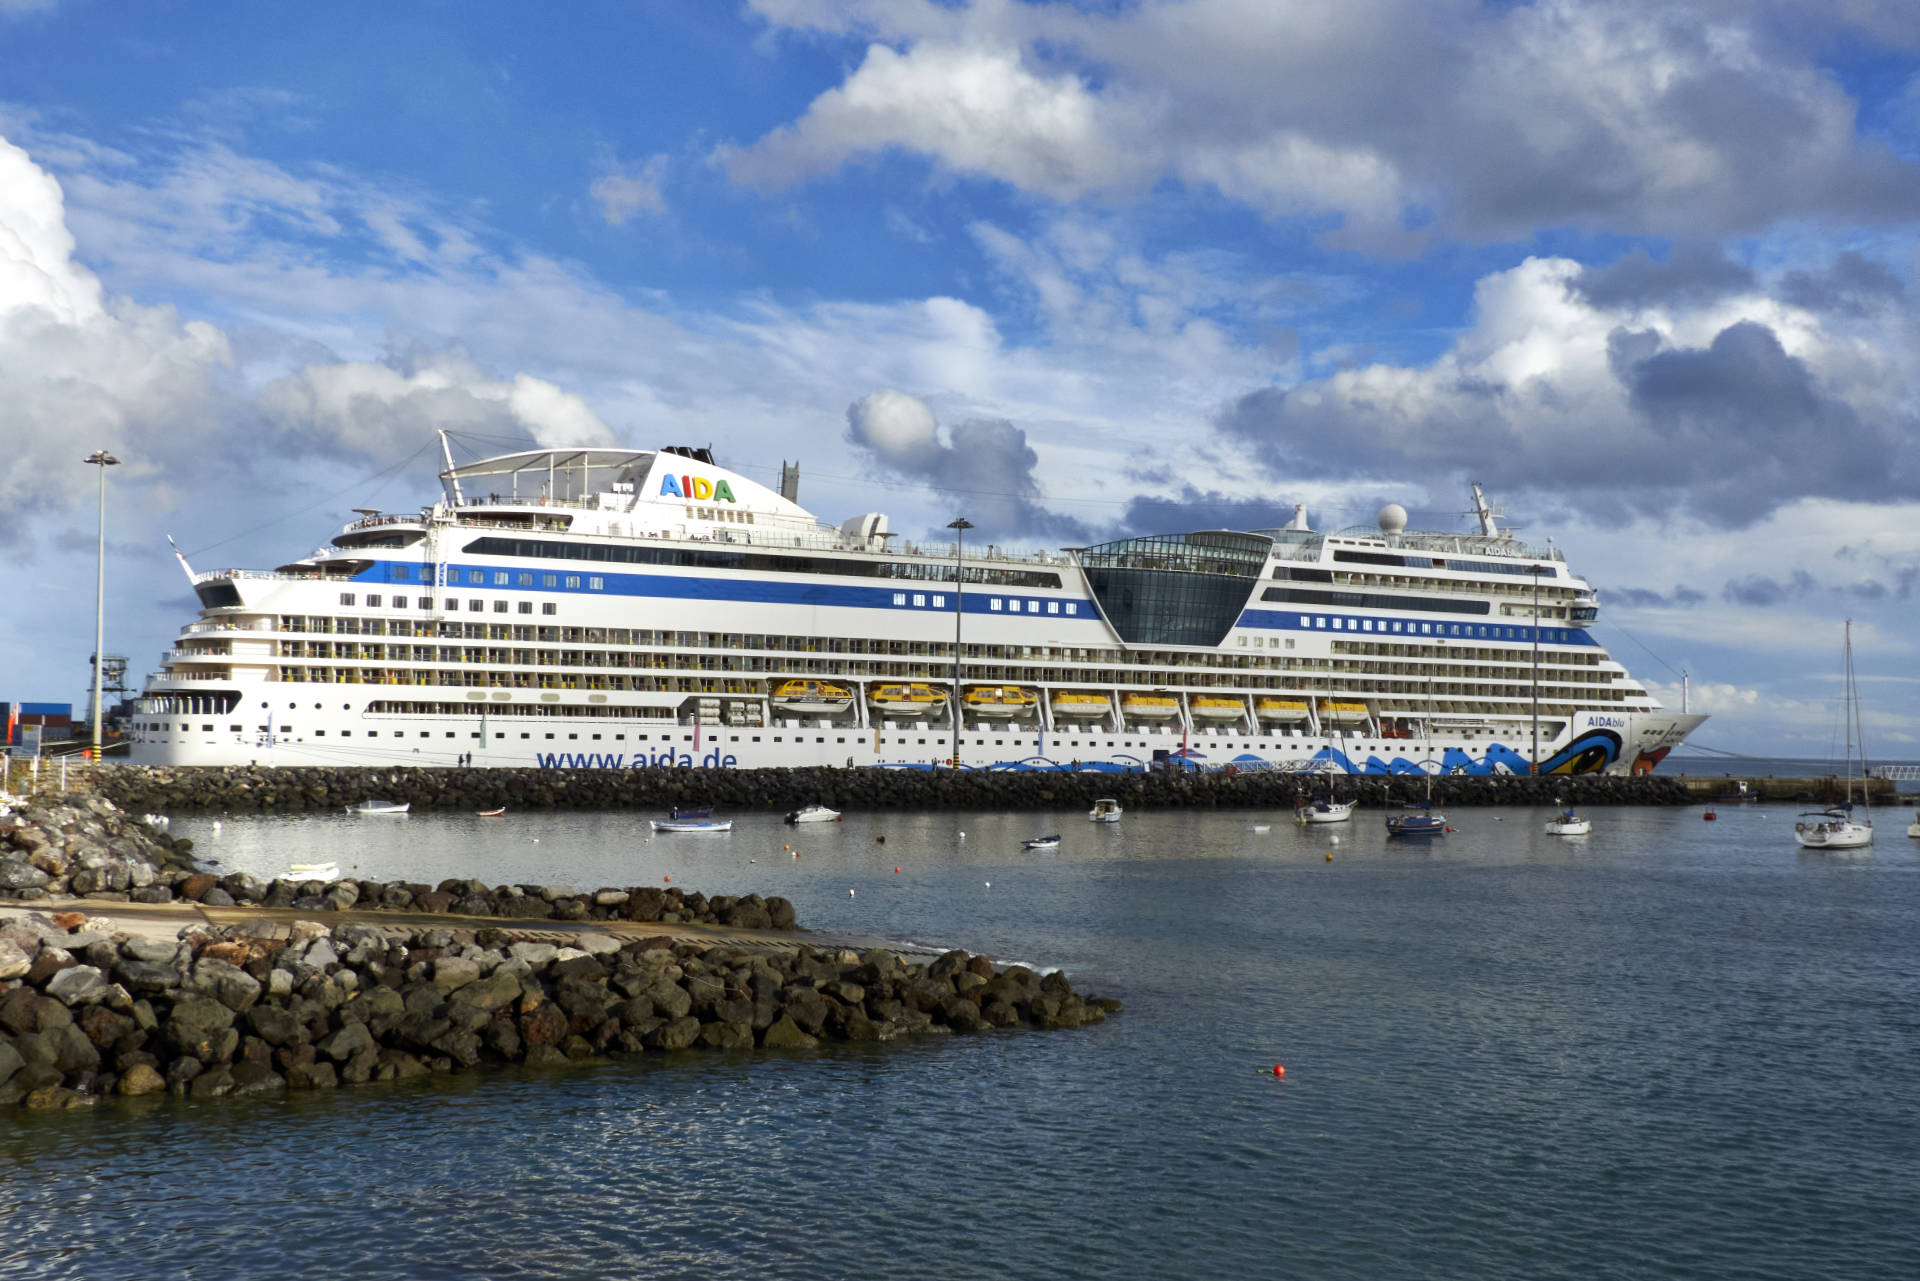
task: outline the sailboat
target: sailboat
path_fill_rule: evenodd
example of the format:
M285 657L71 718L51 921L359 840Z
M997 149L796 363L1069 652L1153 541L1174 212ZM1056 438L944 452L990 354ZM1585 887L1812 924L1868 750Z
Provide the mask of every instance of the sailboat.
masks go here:
M1851 646L1851 620L1847 620L1843 650L1845 689L1847 772L1845 799L1843 804L1803 815L1793 830L1800 846L1811 849L1854 849L1872 845L1873 825L1868 817L1855 818L1852 794L1854 781L1855 745L1858 740L1863 776L1865 772L1865 752ZM1861 808L1870 809L1870 797L1863 777Z
M1441 837L1451 831L1444 816L1433 812L1432 797L1433 761L1431 757L1431 728L1433 713L1432 682L1429 676L1429 690L1425 734L1428 759L1423 764L1426 793L1424 802L1407 804L1403 813L1387 816L1386 828L1389 837L1428 838Z

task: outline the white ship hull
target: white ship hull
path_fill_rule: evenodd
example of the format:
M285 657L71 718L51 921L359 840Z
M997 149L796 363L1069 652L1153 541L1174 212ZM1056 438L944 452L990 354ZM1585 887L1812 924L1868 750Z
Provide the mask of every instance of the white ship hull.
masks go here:
M1132 594L1122 577L1168 573L1164 545L1143 556L1128 542L1061 555L967 557L965 594L953 589L954 550L888 543L881 517L822 527L790 501L692 454L538 450L448 471L449 499L415 516L378 516L347 527L324 552L274 572L224 570L195 576L203 608L148 680L129 738L135 764L197 766L535 767L548 769L894 767L1015 769L1141 770L1154 764L1359 773L1622 773L1651 767L1705 718L1662 710L1585 632L1591 591L1547 550L1524 549L1504 536L1320 535L1302 530L1164 537L1216 594L1206 637L1185 603L1146 620L1110 616ZM969 707L956 742L949 703L885 699L903 684L958 688L970 682L1018 684L1038 700L1004 723ZM794 681L829 681L852 692L847 703L783 704L776 691ZM1220 597L1217 556L1231 553L1245 599ZM1054 707L1054 697L1092 692L1109 701L1097 709ZM1551 570L1553 607L1528 599ZM952 661L956 625L965 633L962 671ZM1234 699L1232 722L1204 699Z

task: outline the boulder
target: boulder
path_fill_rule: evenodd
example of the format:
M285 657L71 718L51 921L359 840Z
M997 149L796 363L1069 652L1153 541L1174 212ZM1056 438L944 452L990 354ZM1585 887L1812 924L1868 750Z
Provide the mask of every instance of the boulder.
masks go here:
M818 1044L817 1038L807 1033L790 1017L781 1016L760 1035L760 1043L763 1047L778 1049L811 1048Z

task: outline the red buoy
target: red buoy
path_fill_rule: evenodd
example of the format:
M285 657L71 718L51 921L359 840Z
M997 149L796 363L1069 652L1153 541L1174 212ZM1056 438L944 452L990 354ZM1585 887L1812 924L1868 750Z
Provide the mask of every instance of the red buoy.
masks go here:
M1275 1063L1272 1069L1272 1074L1276 1077L1284 1077L1286 1073L1284 1066Z
M1709 808L1703 813L1703 821L1716 821L1717 817L1715 811Z

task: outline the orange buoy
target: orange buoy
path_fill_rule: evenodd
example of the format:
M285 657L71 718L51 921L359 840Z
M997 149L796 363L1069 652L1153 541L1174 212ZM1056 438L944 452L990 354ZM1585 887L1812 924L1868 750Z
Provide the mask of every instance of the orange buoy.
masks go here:
M894 869L895 874L899 874L901 870L897 865Z
M670 882L671 878L670 875L663 876L663 881Z

